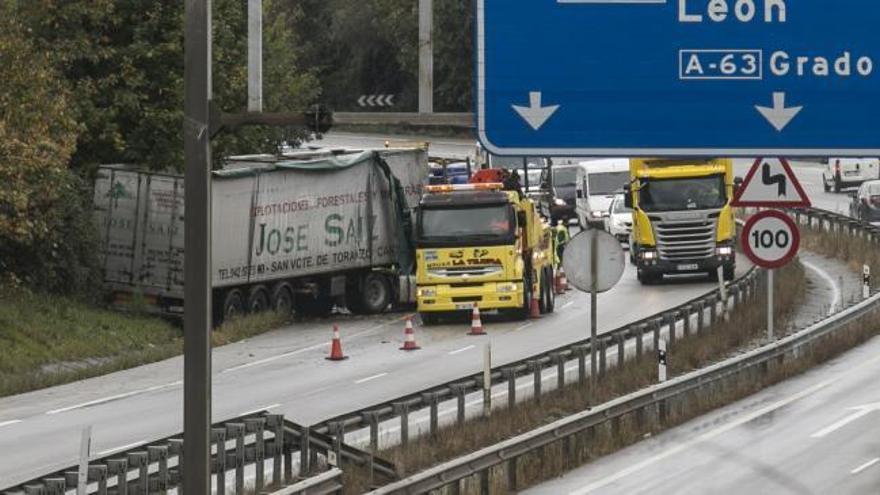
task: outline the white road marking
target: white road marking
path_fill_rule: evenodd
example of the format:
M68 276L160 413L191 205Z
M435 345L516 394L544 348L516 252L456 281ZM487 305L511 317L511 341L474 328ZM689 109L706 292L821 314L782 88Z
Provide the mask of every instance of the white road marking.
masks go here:
M96 453L95 456L99 458L112 453L132 449L130 448L136 447L142 444L146 443L146 440L140 440L132 443L117 447L109 449Z
M274 404L259 408L249 411L241 413L239 416L247 416L255 414L264 411L266 411L280 407L280 404L275 403L277 404Z
M175 387L183 384L182 380L173 382L144 389L128 392L116 395L94 400L66 407L48 411L44 414L53 415L73 410L102 404L130 397Z
M389 374L387 372L383 373L382 373L368 377L354 381L355 384L360 384L373 380L374 380L385 376Z
M514 330L517 331L523 330L533 325L535 323L533 322L528 322L526 323L521 325Z
M282 359L307 352L317 349L329 346L329 344L325 342L302 348L292 351L239 365L225 369L220 372L222 374L233 372L273 362ZM381 324L369 328L363 331L348 336L342 335L348 339L353 339L362 336L400 321L406 320L406 315L404 317L393 319Z
M850 471L850 474L856 475L863 471L880 462L880 458L875 458L861 465Z
M574 303L574 301L569 301L561 306L560 310L563 310L573 305Z
M4 427L23 422L22 421L22 420L15 419L17 420L12 420L1 422L0 423L0 427Z
M455 355L475 348L477 346L473 345L470 345L463 348L455 350L448 352L449 355Z
M835 431L840 429L853 422L877 410L870 408L861 408L856 412L810 435L811 438L822 438Z
M842 300L841 289L836 282L826 271L814 264L807 261L801 260L802 265L818 274L822 278L825 280L832 290L832 295L829 308L829 315L835 312L838 306Z
M693 439L676 446L669 448L662 452L575 491L568 495L583 495L590 493L622 479L649 466L674 455L702 442L709 440L735 428L813 394L837 381L837 379L823 382L773 404L746 415L732 422L705 433Z

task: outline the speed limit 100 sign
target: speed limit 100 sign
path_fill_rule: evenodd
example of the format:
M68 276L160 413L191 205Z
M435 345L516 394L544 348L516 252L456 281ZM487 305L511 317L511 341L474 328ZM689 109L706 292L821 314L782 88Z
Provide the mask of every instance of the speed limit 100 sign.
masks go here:
M743 230L742 243L745 254L755 265L765 268L778 268L791 261L799 249L800 235L796 224L786 215L778 211L768 210L754 215L748 220Z

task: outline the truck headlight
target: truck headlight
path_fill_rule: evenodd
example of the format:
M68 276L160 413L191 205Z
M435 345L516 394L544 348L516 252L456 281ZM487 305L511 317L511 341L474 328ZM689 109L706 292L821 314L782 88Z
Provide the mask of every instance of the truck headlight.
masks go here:
M641 251L640 255L643 260L653 260L657 259L657 252L652 250Z
M433 288L419 288L418 291L418 296L421 297L432 297L436 296L436 290Z
M733 253L733 247L729 246L721 246L716 248L716 255L719 256L731 256Z
M559 198L555 198L554 200L554 204L557 206L566 206L566 203L564 199Z
M512 283L503 283L496 285L496 292L501 293L511 293L516 291L516 284Z

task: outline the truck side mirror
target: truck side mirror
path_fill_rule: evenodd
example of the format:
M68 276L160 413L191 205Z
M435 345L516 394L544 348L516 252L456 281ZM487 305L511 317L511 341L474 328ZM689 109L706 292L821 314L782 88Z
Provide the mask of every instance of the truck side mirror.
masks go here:
M623 187L624 191L624 206L629 209L633 209L632 190L631 185L627 184Z
M733 188L735 195L743 184L743 178L741 177L735 177L734 179Z
M583 190L578 189L576 192L576 194L578 199L582 199L584 198L584 194Z
M517 213L517 221L519 226L523 226L526 225L527 220L526 213L522 211L518 212Z

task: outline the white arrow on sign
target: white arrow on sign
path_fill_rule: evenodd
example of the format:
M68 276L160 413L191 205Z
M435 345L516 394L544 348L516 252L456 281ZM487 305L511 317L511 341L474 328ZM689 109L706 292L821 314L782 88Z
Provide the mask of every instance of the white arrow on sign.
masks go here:
M771 108L756 105L755 107L770 123L777 131L782 132L803 108L803 106L791 107L786 108L785 103L786 96L785 92L773 92L773 107Z
M538 91L529 92L530 102L530 106L526 107L515 105L511 106L535 131L539 130L554 113L559 109L560 105L542 106L542 93Z
M848 409L856 412L812 434L810 438L821 438L873 412L880 411L880 403L875 403L855 407Z

